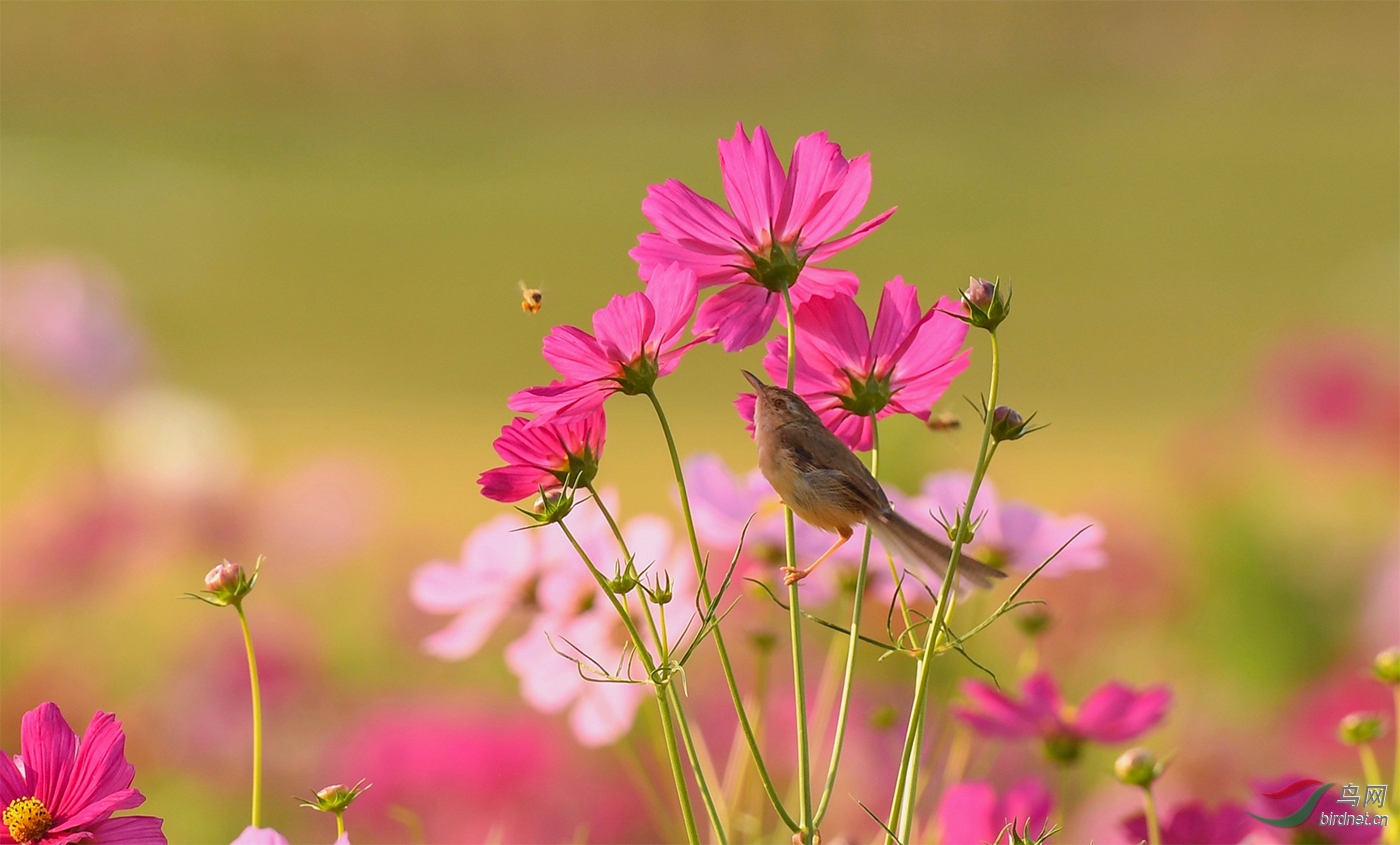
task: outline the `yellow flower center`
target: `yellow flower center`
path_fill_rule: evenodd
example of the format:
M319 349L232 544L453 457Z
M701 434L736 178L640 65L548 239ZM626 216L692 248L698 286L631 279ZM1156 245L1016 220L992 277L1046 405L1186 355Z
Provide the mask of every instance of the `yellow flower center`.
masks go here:
M33 797L21 797L13 800L3 812L3 823L7 826L11 838L18 843L28 843L37 841L49 830L53 823L52 816L42 802Z

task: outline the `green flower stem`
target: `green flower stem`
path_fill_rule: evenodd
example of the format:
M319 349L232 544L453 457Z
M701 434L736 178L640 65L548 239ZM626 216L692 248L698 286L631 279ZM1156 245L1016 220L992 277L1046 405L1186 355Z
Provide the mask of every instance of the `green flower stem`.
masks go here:
M727 845L728 838L708 785L708 779L692 738L679 696L675 692L673 684L667 683L669 698L675 709L690 762L692 774L695 778L716 837L722 845ZM653 639L658 642L663 667L670 662L670 648L666 625L665 605L658 608L659 623L654 618L649 604L644 595L638 595ZM630 561L633 557L616 521L592 484L586 486L611 528L625 558Z
M1160 826L1154 797L1150 787L1143 787L1145 814L1148 830L1148 845L1162 845Z
M253 729L253 763L251 817L252 827L260 827L262 788L262 753L263 747L262 712L259 675L255 653L246 616L239 600L233 603L239 618L246 647L250 677Z
M1384 783L1376 756L1370 743L1363 743L1357 747L1367 785ZM1387 825L1383 833L1383 841L1387 843L1395 843L1397 839L1396 831L1400 831L1400 827L1394 828ZM1392 788L1386 792L1393 807L1395 801L1394 797L1389 795Z
M896 796L903 787L904 801L897 799L891 804L901 803L896 820L893 810L890 827L895 831L895 837L886 836L886 845L891 845L893 838L906 843L913 824L922 736L922 728L932 663L939 637L943 634L949 612L950 599L965 536L970 533L976 497L996 448L991 432L999 384L1000 368L998 339L995 331L988 330L991 347L991 374L983 429L978 458L966 504L958 519L947 568L938 596L934 619L927 632L925 647L917 665L914 695L901 768L897 779Z
M860 624L864 600L868 564L872 540L872 534L867 526L856 581L844 676L839 702L835 734L824 788L815 812L814 825L820 825L832 797L844 743L855 667ZM878 423L872 417L871 473L878 478L879 466L879 446Z
M681 765L677 748L674 724L664 689L659 686L656 690L656 700L661 718L664 740L689 845L699 845L699 837L695 822L686 780ZM625 625L637 654L650 680L656 682L656 665L627 609L613 592L607 588L607 580L595 566L566 524L560 520L559 525L589 570Z
M727 686L761 783L771 804L789 830L797 831L798 825L783 805L773 781L764 763L754 730L744 706L721 630L717 625L711 630ZM704 559L700 551L682 468L674 437L663 409L653 389L645 393L651 401L666 439L678 487L680 501L697 574L698 586L702 600L708 606L712 601L712 595L705 577Z
M788 585L789 601L789 624L792 655L797 742L799 806L801 821L800 842L810 842L815 831L811 781L810 750L805 683L805 675L800 623L801 617L799 583L795 582ZM782 291L787 321L787 390L793 390L795 381L796 351L794 309L788 287L784 285ZM786 566L794 570L797 566L795 542L794 513L785 502L784 506L785 552Z
M343 816L343 811L334 813L336 819L337 831L337 840L346 835L345 834L345 826Z

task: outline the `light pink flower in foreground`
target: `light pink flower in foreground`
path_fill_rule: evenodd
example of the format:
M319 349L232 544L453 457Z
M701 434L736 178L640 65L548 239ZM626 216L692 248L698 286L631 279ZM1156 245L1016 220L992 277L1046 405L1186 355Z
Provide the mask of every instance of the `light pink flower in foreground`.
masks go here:
M273 828L260 828L249 825L230 845L289 845L288 839Z
M1053 799L1048 789L1037 778L1027 778L1015 784L1000 798L989 783L977 781L955 783L945 789L937 809L937 819L940 835L937 841L944 845L981 845L985 843L1003 843L1011 841L1009 833L998 838L1007 825L1014 823L1019 836L1024 832L1029 821L1030 840L1034 840L1043 830L1053 810Z
M507 465L487 470L479 479L483 496L501 502L514 502L562 487L566 482L577 488L591 483L596 474L605 438L605 416L601 408L572 422L553 421L533 425L526 418L516 417L503 430L492 446Z
M718 144L724 191L730 212L673 179L649 188L641 210L658 231L641 234L630 256L638 262L641 278L649 278L656 269L676 262L695 271L701 286L726 286L703 304L696 321L696 334L714 331L713 340L731 352L762 341L782 307L781 290L787 286L796 305L814 296L856 292L858 281L851 272L815 266L864 238L893 214L894 207L842 237L836 237L864 208L872 185L868 153L848 161L823 131L797 139L788 171L784 171L765 130L758 126L751 141L740 123L731 139Z
M794 387L833 432L856 451L871 449L873 421L898 413L908 413L926 421L932 406L943 394L953 379L967 367L971 350L962 349L969 326L952 315L965 309L960 302L945 296L926 312L921 312L916 288L897 276L884 285L873 329L868 327L865 315L852 297L846 294L808 299L797 311L797 359ZM770 342L763 364L775 384L785 384L787 368L787 338L779 337ZM737 404L741 414L752 424L753 395L744 393Z
M548 421L563 423L583 420L599 410L613 393L636 395L650 390L656 379L674 371L684 353L700 340L682 342L682 335L695 310L698 294L695 273L673 263L650 271L645 291L616 296L606 306L593 314L594 335L572 326L557 326L543 341L543 356L564 377L547 386L530 388L516 393L507 402L513 410L540 415L529 424L538 425Z
M1107 559L1103 549L1104 531L1086 515L1059 517L1022 502L1002 502L991 480L983 479L974 507L975 537L967 549L973 557L988 564L1022 572L1033 570L1068 542L1041 575L1060 575L1073 571L1101 568ZM971 483L971 474L961 471L948 471L928 477L915 503L913 520L928 530L939 531L938 519L952 525L964 506Z
M1023 681L1021 700L1008 696L986 682L965 680L960 688L971 703L953 708L955 716L983 736L1006 739L1039 739L1043 741L1047 755L1057 763L1068 764L1076 761L1083 741L1111 744L1135 739L1158 725L1164 718L1172 700L1171 692L1164 686L1154 686L1139 692L1115 680L1099 685L1077 708L1066 704L1053 678L1047 672L1039 672Z
M111 713L96 712L81 740L71 729L56 705L46 702L23 716L21 728L21 753L15 757L0 752L0 805L4 806L0 843L38 843L42 845L65 845L87 841L135 845L166 844L161 819L149 816L112 817L114 812L138 807L146 798L131 786L135 769L124 757L125 737L120 724Z

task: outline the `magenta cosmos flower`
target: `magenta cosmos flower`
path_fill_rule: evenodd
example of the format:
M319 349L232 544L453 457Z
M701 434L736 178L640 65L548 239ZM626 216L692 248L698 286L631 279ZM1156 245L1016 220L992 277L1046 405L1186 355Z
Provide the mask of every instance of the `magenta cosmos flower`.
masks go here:
M166 843L161 819L149 816L112 817L114 812L138 807L146 798L131 786L135 769L124 757L125 735L112 713L96 712L82 739L73 732L56 705L48 701L23 716L21 728L21 753L15 757L0 752L0 801L4 806L0 842L48 845L64 845L81 842L139 844Z
M619 392L632 396L649 392L656 379L673 371L684 353L700 339L682 343L681 336L695 311L698 293L695 273L673 263L650 272L645 291L616 296L593 316L594 335L572 326L557 326L543 341L543 355L563 377L547 386L530 388L512 395L508 403L513 410L541 415L529 425L551 421L561 423L583 420L599 410L610 395Z
M578 487L591 484L596 474L605 438L605 415L600 409L577 420L569 422L552 421L533 425L526 418L517 417L504 427L492 446L507 465L486 471L479 478L483 496L501 502L513 502L568 485Z
M955 716L984 736L1007 739L1040 738L1044 743L1047 755L1058 764L1069 764L1076 760L1085 740L1108 744L1129 741L1147 732L1163 720L1172 700L1171 692L1164 686L1151 687L1139 692L1117 681L1109 681L1096 688L1077 708L1066 704L1053 678L1047 672L1038 672L1022 683L1022 697L1019 701L1002 693L990 684L974 680L964 681L960 688L971 704L955 708Z
M976 559L1012 571L1028 572L1059 552L1041 574L1051 576L1102 567L1106 560L1103 529L1083 514L1060 517L1023 502L1000 500L995 487L989 479L984 479L974 506L973 520L977 525L974 538L967 551ZM951 524L964 507L971 482L971 474L954 470L927 477L915 503L913 519L927 530L942 530L937 527L938 520Z
M1160 830L1162 845L1236 845L1244 840L1254 825L1242 807L1232 802L1224 802L1213 812L1203 802L1195 801L1177 808L1172 816L1162 822ZM1132 842L1148 841L1148 827L1145 814L1140 813L1123 821L1122 830Z
M1053 809L1053 798L1043 783L1035 778L1026 778L1013 785L1002 798L989 783L977 781L956 783L945 789L937 809L937 822L940 832L938 840L943 845L976 845L1011 842L1010 833L997 838L1009 824L1014 824L1019 835L1025 832L1029 822L1029 840L1034 841L1044 829Z
M941 397L953 379L968 366L970 350L961 350L969 327L951 314L962 312L963 305L945 296L928 312L921 312L916 288L897 275L884 286L873 329L868 328L866 317L852 297L846 294L810 299L797 310L797 359L794 387L833 432L856 451L871 449L873 420L906 412L926 421L933 404ZM769 344L763 367L776 384L785 384L787 368L787 339L779 336ZM753 394L743 394L737 404L744 418L752 423Z
M848 271L815 266L873 232L896 210L892 208L842 237L835 237L860 214L872 188L868 153L848 161L822 131L797 140L788 170L784 172L765 129L757 127L751 141L740 122L731 140L718 142L723 185L730 212L674 179L649 188L641 210L658 231L641 234L630 256L638 262L641 278L649 278L656 269L676 262L695 271L701 286L725 286L701 307L696 324L697 334L713 331L713 340L733 352L763 340L782 308L781 291L789 287L795 305L815 296L855 292L859 281Z

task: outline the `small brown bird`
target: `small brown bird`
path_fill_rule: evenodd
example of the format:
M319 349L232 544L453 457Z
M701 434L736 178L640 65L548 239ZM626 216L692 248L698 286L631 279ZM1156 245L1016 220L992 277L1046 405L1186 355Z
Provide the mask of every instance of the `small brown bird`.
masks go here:
M529 313L537 313L541 310L543 295L541 290L527 287L523 280L519 282L519 287L523 297L521 305L523 311Z
M784 566L785 583L792 584L808 575L853 536L853 526L864 522L886 547L908 562L920 561L942 575L946 570L951 547L945 542L934 538L894 512L882 487L851 449L829 431L804 400L791 391L766 384L747 370L742 372L757 392L754 419L760 471L794 514L810 525L839 535L835 544L804 570ZM958 573L980 587L990 587L993 579L1006 577L1003 572L967 557L959 560Z

